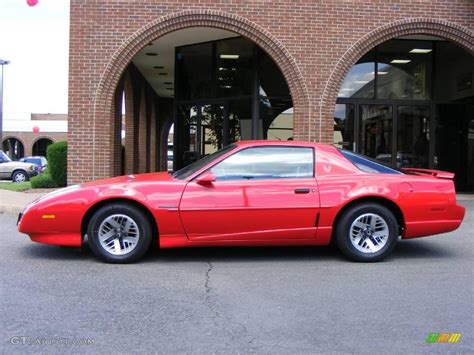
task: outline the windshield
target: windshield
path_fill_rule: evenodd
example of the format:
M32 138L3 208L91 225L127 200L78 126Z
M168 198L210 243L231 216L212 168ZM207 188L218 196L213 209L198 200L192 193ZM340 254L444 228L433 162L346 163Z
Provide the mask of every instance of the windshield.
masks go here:
M343 149L339 149L340 152L359 169L365 172L372 173L397 174L404 174L404 172L402 171L375 160L363 155L359 154Z
M183 168L177 171L172 174L173 177L181 180L185 179L201 169L212 161L217 159L228 152L234 149L236 147L235 143L225 147L213 153L202 158Z
M6 154L2 151L0 151L0 161L5 162L10 162L11 160L8 156L7 154Z

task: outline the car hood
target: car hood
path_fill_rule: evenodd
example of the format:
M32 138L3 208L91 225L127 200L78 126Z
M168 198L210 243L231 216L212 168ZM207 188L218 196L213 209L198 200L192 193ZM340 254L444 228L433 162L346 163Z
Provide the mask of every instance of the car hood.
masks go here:
M10 162L6 162L1 164L1 166L11 168L21 168L28 169L32 166L34 166L34 164L22 162L14 161Z
M27 208L39 203L39 202L44 203L54 200L66 198L70 198L78 193L89 192L91 200L95 200L97 195L103 193L103 191L112 191L116 194L119 191L134 190L134 184L159 183L163 184L167 182L176 181L166 172L160 172L158 173L152 173L128 175L98 180L81 184L73 185L53 191L40 197L28 205ZM79 198L82 198L86 195L83 195ZM114 195L117 197L121 195Z
M113 185L144 182L161 182L172 181L173 179L168 172L159 172L155 173L148 173L127 175L110 178L84 183L79 186L84 187L96 187L106 185L110 186Z

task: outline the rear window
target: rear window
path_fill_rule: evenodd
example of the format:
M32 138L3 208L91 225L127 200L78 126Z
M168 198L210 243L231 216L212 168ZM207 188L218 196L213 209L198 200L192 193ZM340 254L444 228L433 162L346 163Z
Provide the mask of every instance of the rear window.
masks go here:
M338 150L350 161L358 168L363 171L369 173L395 174L404 174L402 171L386 165L363 155L342 149Z

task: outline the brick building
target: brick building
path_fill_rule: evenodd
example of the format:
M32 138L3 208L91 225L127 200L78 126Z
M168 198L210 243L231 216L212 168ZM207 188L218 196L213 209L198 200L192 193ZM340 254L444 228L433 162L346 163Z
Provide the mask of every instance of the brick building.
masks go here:
M16 160L28 156L46 156L46 152L47 146L55 142L60 141L67 140L67 114L38 114L32 113L29 120L7 120L5 129L2 133L2 148L12 159Z
M288 139L318 141L337 144L399 167L410 166L444 169L456 172L458 189L474 192L474 90L472 79L474 68L474 2L469 0L303 0L299 1L233 0L192 1L112 0L107 1L71 0L69 99L69 183L129 173L165 170L171 149L175 169L185 165L189 157L203 156L233 141L243 139Z

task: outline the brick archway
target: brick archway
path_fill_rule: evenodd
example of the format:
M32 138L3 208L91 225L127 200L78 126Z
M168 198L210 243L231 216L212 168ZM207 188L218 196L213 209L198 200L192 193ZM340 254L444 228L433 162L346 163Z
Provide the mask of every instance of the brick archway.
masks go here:
M22 156L18 158L20 158L24 157L26 155L27 149L26 151L27 146L24 140L23 140L17 136L13 135L8 135L3 137L2 136L2 140L0 150L3 150L4 146L4 143L8 141L9 140L15 140L17 141L21 144ZM14 157L9 157L12 158Z
M195 9L183 11L164 16L146 25L129 37L113 54L101 78L94 96L94 108L92 120L93 142L94 146L100 145L100 149L93 149L92 175L93 179L110 176L114 173L113 164L100 164L96 162L111 162L114 155L113 150L113 143L114 95L122 74L135 55L150 42L166 34L182 29L192 27L214 27L234 32L247 38L255 43L269 55L279 67L289 86L294 106L294 122L295 135L297 139L308 139L306 133L298 122L307 122L310 117L310 109L308 93L304 79L294 59L284 45L271 34L260 26L242 17L220 11ZM95 127L110 127L106 132Z
M333 128L333 123L334 111L338 93L344 79L354 64L365 54L379 44L396 37L419 34L430 35L441 37L451 41L474 55L474 33L469 29L447 21L427 18L410 18L391 23L377 28L367 33L346 50L346 51L335 65L328 79L325 84L324 89L321 95L319 115L315 116L312 124L324 128L319 131L319 137L313 137L319 141L322 141L322 131L330 132Z

